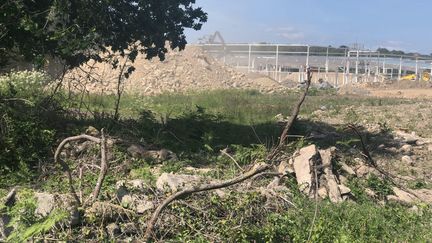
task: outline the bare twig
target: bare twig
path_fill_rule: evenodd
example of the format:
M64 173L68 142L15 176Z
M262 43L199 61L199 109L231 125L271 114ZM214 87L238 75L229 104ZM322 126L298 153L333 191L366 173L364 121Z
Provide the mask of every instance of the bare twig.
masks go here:
M151 239L153 232L154 227L158 219L160 214L164 208L166 208L169 204L175 200L188 196L194 193L212 190L218 189L230 186L244 181L252 177L257 174L267 170L270 168L270 165L263 163L258 163L249 171L235 178L221 182L198 186L194 187L190 187L171 195L167 198L157 207L152 216L150 220L148 221L146 231L144 235L145 242L147 242Z
M240 171L244 172L244 170L232 156L223 150L220 150L221 153L225 155L232 160Z
M308 241L309 243L310 241L315 224L316 219L318 214L318 181L317 168L314 164L314 168L315 186L315 194L314 192L315 205L314 216L311 224L309 233L307 242Z
M267 157L267 160L271 160L278 154L280 150L286 143L286 141L288 137L288 133L292 127L297 118L300 111L301 106L303 103L308 92L310 85L311 85L312 75L310 68L307 68L307 76L306 85L305 89L303 93L300 97L297 103L292 111L290 118L286 124L284 128L280 137L278 145L273 149L272 150Z
M108 165L106 159L106 141L104 131L104 129L101 129L101 167L99 176L95 187L92 195L93 197L92 199L93 201L97 199L100 192L101 187L104 179L108 170Z
M81 135L69 137L63 140L59 145L56 150L54 155L54 159L55 163L60 163L63 169L66 173L68 178L70 190L71 193L79 205L81 205L81 202L73 186L73 180L71 171L69 167L66 162L59 158L60 153L65 145L69 142L74 141L85 139L92 141L96 143L100 143L101 139L91 136L84 134Z

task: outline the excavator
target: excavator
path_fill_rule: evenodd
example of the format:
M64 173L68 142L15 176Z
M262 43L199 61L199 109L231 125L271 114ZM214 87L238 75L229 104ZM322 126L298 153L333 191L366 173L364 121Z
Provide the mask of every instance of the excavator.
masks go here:
M401 80L408 80L412 81L417 80L416 74L409 74L407 75L403 76L402 75ZM422 76L421 80L424 81L430 81L431 79L431 75L430 73L425 71L425 72L422 73L421 78Z

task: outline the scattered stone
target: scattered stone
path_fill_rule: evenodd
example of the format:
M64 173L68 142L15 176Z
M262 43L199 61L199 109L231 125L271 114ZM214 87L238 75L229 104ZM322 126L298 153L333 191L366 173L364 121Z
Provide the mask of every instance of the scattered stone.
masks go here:
M133 222L129 222L131 223L126 223L121 226L121 231L123 234L130 235L135 233L138 232L138 229Z
M293 168L292 163L291 164L285 161L283 161L279 164L278 169L278 173L281 173L283 175L293 174L294 173L294 169ZM292 162L292 160L290 161Z
M190 166L188 166L183 169L194 173L203 173L203 174L211 172L213 170L210 168L198 168Z
M91 136L97 137L101 134L100 133L95 127L91 126L90 126L86 129L85 133Z
M53 210L55 206L55 199L53 194L45 193L35 193L34 196L37 202L37 206L35 212L35 214L40 215L38 216L44 217L48 216Z
M111 223L107 225L106 228L108 235L113 238L117 236L121 233L120 227L115 223Z
M404 155L401 160L403 163L408 165L412 166L414 165L414 161L413 160L410 156Z
M341 170L348 174L349 175L356 175L356 172L349 166L345 163L341 163Z
M338 185L339 191L340 189L340 194L343 195L349 194L351 193L351 189L346 186L342 184L340 185Z
M416 199L416 197L411 194L400 189L396 187L393 187L392 189L394 193L394 195L391 195L387 196L387 200L392 201L398 202L400 203L409 204L413 203Z
M141 158L145 156L145 154L147 151L143 146L136 144L132 144L127 150L127 151L132 157L137 158Z
M366 194L370 197L375 198L376 197L376 193L372 190L370 188L366 188L365 191Z
M157 179L156 184L156 188L161 191L166 191L167 189L172 192L175 192L184 187L193 185L202 180L202 177L191 175L176 174L170 173L164 173Z
M348 183L348 180L345 176L339 175L339 178L338 176L340 184L344 184Z
M311 190L312 180L312 176L313 166L317 163L315 163L318 159L319 154L315 145L311 145L300 149L300 150L295 157L293 161L294 170L296 174L297 183L298 183L300 191L304 193L309 194Z
M428 145L427 149L429 150L427 151L432 151L432 144L430 145Z
M45 217L49 215L54 209L59 208L64 209L68 211L70 215L69 220L64 223L72 226L78 224L80 220L80 216L77 203L72 195L68 194L55 194L43 193L35 192L34 196L36 200L36 205L35 214L41 217Z
M337 183L336 178L332 171L332 166L331 162L332 158L332 155L336 148L333 147L326 150L321 150L319 151L321 158L323 167L325 182L326 180L326 191L331 202L337 203L342 201L341 194Z
M404 142L408 144L416 144L420 137L417 136L414 132L410 134L402 131L396 131L394 132L396 136L396 137L401 138L403 141Z
M432 190L430 189L417 189L409 191L412 193L416 196L422 201L426 203L432 204Z
M131 180L127 181L128 188L133 189L143 189L145 187L146 183L145 184L144 180L140 179L133 179L135 180Z
M137 202L136 211L138 214L142 214L146 212L147 211L152 210L154 208L154 204L150 201L144 201L146 200Z
M410 155L412 154L413 150L413 149L412 145L408 144L403 145L400 149L400 150L403 154Z
M327 189L324 187L320 187L322 188L319 188L318 192L318 196L323 199L324 199L328 196Z
M357 171L355 171L358 177L363 177L370 173L370 167L363 164L359 166L356 170Z

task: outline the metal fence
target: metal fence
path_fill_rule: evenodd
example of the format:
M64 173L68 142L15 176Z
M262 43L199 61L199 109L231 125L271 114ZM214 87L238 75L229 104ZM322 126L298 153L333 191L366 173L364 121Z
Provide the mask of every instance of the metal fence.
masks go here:
M349 83L358 82L382 82L386 80L398 80L405 79L430 81L432 70L432 57L409 55L397 55L385 54L374 51L364 50L355 50L347 48L342 48L302 45L270 44L202 44L201 46L206 52L225 64L246 72L253 72L265 74L280 82L287 80L302 82L305 78L305 68L310 67L314 73L314 81L323 80L327 81L336 86Z

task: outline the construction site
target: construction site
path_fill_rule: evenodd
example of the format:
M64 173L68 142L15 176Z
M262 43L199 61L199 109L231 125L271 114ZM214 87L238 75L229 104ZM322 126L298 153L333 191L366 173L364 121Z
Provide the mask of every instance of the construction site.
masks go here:
M416 81L431 81L432 57L417 55L403 55L385 54L367 49L360 45L355 45L351 47L312 46L312 45L257 43L239 44L225 43L221 35L218 32L204 44L197 44L207 53L226 65L234 67L238 70L249 73L259 73L270 77L279 82L290 81L296 81L301 82L305 79L304 75L306 67L310 67L314 73L314 81L323 80L328 82L337 87L347 84L405 80Z

